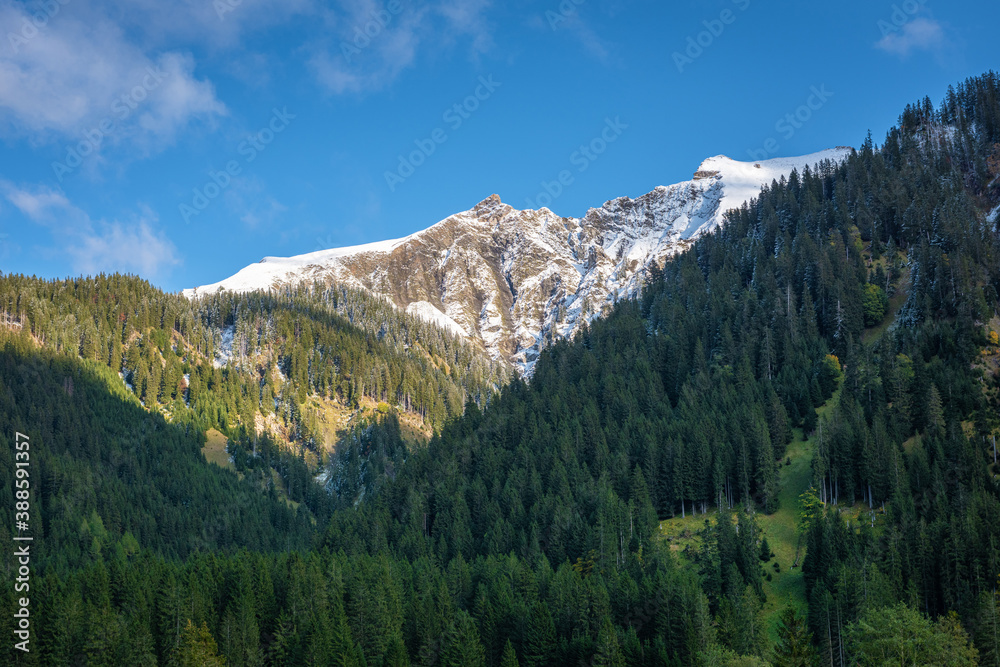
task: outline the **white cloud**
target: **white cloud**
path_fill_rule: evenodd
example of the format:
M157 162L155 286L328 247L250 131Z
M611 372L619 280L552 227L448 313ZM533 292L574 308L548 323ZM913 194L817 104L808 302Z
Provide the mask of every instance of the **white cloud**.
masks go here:
M18 187L6 181L0 181L0 190L6 199L32 221L48 229L57 246L54 252L69 259L74 273L95 274L101 272L118 272L135 273L148 279L160 276L171 267L180 263L175 246L162 231L155 228L158 221L155 214L145 207L140 214L127 221L93 221L87 213L74 205L61 193L43 186L31 190Z
M159 57L158 66L165 79L155 92L157 99L147 107L140 107L136 123L149 135L167 142L193 118L209 119L227 114L226 106L215 97L214 88L209 82L196 80L193 75L194 62L191 56L172 53Z
M918 17L904 24L899 31L887 33L880 41L876 43L876 47L891 54L904 58L908 57L913 51L936 51L946 46L947 40L942 25L937 21L922 17Z
M78 140L105 120L115 124L108 140L136 144L145 151L171 144L178 132L194 119L209 121L227 112L225 106L217 99L211 82L194 77L195 62L190 55L173 51L150 56L129 40L120 27L109 19L91 14L82 7L77 14L72 14L73 4L65 6L27 39L9 40L0 46L0 129L8 134L25 135L37 143L68 138ZM29 16L20 4L0 7L0 26L18 26Z
M44 219L50 209L63 209L71 207L70 203L61 193L43 188L33 193L25 190L19 190L5 184L6 196L9 201L31 219L37 221Z
M328 11L324 16L331 38L320 44L311 45L309 62L319 83L333 94L374 92L391 84L405 70L414 65L421 49L448 48L462 40L468 41L473 57L488 50L494 45L485 15L491 4L491 0L447 0L419 5L415 2L401 2L402 10L396 14L385 12L389 4L370 0L341 0L338 10Z
M122 22L143 35L144 41L155 43L191 42L213 49L228 49L240 46L241 41L248 33L272 28L297 16L316 13L318 3L313 0L104 0L101 6L112 6Z
M92 274L107 271L134 272L144 277L158 276L166 269L179 263L173 245L162 233L154 231L151 220L140 218L128 224L115 221L98 223L98 229L89 234L83 234L78 239L78 243L69 248L75 270L84 274Z
M456 34L471 36L473 49L477 52L486 52L494 45L485 14L492 4L491 0L447 0L440 3L438 10L447 20L449 25Z

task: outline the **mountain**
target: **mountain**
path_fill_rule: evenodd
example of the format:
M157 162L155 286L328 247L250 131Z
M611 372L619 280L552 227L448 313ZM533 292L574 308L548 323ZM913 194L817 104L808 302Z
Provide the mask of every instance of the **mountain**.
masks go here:
M958 85L937 109L927 100L907 108L880 148L869 137L841 163L768 188L645 279L640 298L623 299L572 340L544 347L529 379L506 381L508 365L490 362L477 346L408 315L366 289L303 283L270 293L222 291L191 300L162 292L138 277L117 275L51 280L14 274L0 276L0 429L15 445L0 447L0 493L15 497L0 531L31 563L0 582L0 633L32 639L26 657L13 642L0 646L0 665L471 665L812 665L999 665L1000 470L997 461L1000 402L1000 77L991 73ZM333 403L358 412L332 452L318 452L317 429L342 423ZM405 410L426 412L436 431L428 441L406 438ZM255 429L260 419L279 426L288 443Z
M460 335L480 341L493 356L513 362L522 373L530 374L541 348L555 339L571 336L585 322L602 313L616 300L636 293L648 268L687 248L692 241L722 225L724 214L757 196L763 186L823 162L840 163L853 149L841 147L804 156L743 163L720 155L703 161L692 180L658 188L635 199L621 197L589 210L582 219L562 217L545 208L519 211L492 195L475 206L405 238L284 258L268 257L221 282L185 291L185 296L196 297L224 290L243 292L311 280L330 280L359 287L385 297L398 307Z

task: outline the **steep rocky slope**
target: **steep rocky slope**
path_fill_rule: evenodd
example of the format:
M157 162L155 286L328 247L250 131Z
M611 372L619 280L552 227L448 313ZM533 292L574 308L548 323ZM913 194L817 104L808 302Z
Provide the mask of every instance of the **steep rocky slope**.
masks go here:
M606 310L615 300L635 293L650 265L682 250L696 237L709 232L723 222L724 213L756 196L761 187L806 166L842 160L852 149L838 148L804 156L746 163L719 156L703 161L692 180L658 188L633 200L625 196L588 211L582 219L561 217L547 209L521 211L503 203L495 194L469 209L403 239L311 253L289 258L269 257L216 284L184 291L191 298L221 289L248 291L304 280L332 280L362 287L391 300L397 306L464 336L479 340L493 355L513 362L522 373L530 373L541 347L557 338L572 335L584 322Z

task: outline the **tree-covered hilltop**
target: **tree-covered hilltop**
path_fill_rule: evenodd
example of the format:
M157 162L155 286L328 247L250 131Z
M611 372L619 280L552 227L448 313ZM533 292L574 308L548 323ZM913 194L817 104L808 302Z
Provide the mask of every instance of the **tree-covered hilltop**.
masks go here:
M398 405L405 410L415 412L437 427L447 419L461 414L467 399L483 405L493 393L513 376L511 367L488 357L478 346L415 316L402 313L384 298L324 280L241 295L223 292L200 298L195 305L204 325L219 333L232 327L232 352L238 366L260 371L272 363L293 381L300 398L314 392L352 404L365 397Z
M86 526L94 548L72 547L68 529L54 530L37 584L38 653L16 657L27 664L207 664L482 665L1000 665L1000 486L992 441L1000 427L1000 226L986 214L1000 204L1000 78L991 73L959 85L937 109L928 100L907 108L880 148L869 139L842 165L824 164L777 183L651 277L639 298L623 301L571 341L556 342L542 354L531 382L513 381L490 400L455 408L426 447L406 449L393 416L357 427L332 462L332 498L311 494L293 518L318 519L310 546L272 552L284 516L277 498L263 498L269 510L211 552L185 555L163 520L188 498L200 509L229 472L210 468L187 487L181 474L154 481L176 491L148 509L163 535L128 538L100 512ZM219 311L187 325L213 331L236 326L232 376L239 378L275 361L292 392L308 382L314 392L338 385L313 372L340 349L313 308L344 313L315 285L302 294L216 296L199 306ZM139 489L143 440L109 432L108 456L72 446L77 435L51 415L65 409L88 429L86 403L61 399L64 371L44 368L50 357L78 375L101 364L43 352L23 328L7 336L0 398L17 407L13 425L53 450L47 456L106 475L108 488ZM764 563L778 537L767 533L768 514L784 510L780 470L789 442L801 446L804 433L812 450L812 482L801 509L803 594L784 600L772 635ZM660 521L694 514L705 527L680 555L661 536ZM196 402L218 400L220 416L240 415L237 391L227 404L207 382L185 415L199 427L220 421ZM254 453L246 439L235 451L248 482L271 449ZM217 344L176 328L194 347L207 371ZM48 375L45 394L17 391L33 369ZM123 512L124 492L98 505L137 522L148 510ZM194 465L196 434L178 442L176 456ZM313 344L279 354L281 342L297 337ZM0 615L9 626L14 597L8 586ZM274 337L259 332L278 307ZM412 359L423 342L416 336L401 353ZM436 372L444 368L430 351L423 357ZM136 409L127 420L160 419ZM266 392L265 376L251 384Z
M37 555L32 564L41 569L76 569L118 551L133 552L143 547L169 558L184 558L199 550L226 551L243 547L259 551L309 548L312 534L309 511L295 512L269 494L237 479L236 475L205 463L200 452L206 437L194 419L169 422L159 413L146 410L109 369L92 361L73 359L37 346L26 336L14 336L0 342L0 427L6 433L24 432L31 441L32 534ZM5 465L3 484L13 494L14 462L12 446L0 450ZM10 541L12 522L4 522L0 535Z
M493 361L473 345L358 290L332 285L307 285L265 293L238 294L222 292L193 302L161 292L139 278L117 275L54 281L10 275L0 277L0 317L8 329L27 332L46 348L102 363L122 375L141 401L174 412L190 409L201 423L229 431L241 426L250 431L256 416L278 415L293 439L307 444L316 433L302 407L313 394L353 406L364 398L391 403L418 414L433 426L460 414L469 399L481 404L511 376L509 366Z

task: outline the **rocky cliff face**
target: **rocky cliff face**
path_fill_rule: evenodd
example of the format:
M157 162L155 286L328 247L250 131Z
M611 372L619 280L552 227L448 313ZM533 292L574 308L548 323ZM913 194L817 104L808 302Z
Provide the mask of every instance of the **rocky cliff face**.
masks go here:
M492 355L510 360L523 373L529 375L541 349L556 338L570 336L585 322L605 311L615 300L636 293L649 266L686 248L696 238L721 224L724 213L755 196L762 186L805 166L842 160L851 149L840 148L806 156L744 164L721 156L704 161L691 181L660 188L635 199L621 197L589 211L582 219L561 217L547 209L518 211L493 195L467 210L403 239L311 253L291 258L266 258L219 283L184 291L189 298L223 289L249 291L305 280L331 280L358 286L390 299L398 307L482 343Z

